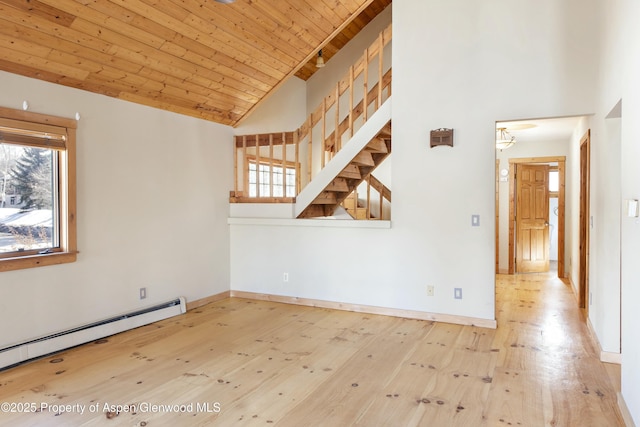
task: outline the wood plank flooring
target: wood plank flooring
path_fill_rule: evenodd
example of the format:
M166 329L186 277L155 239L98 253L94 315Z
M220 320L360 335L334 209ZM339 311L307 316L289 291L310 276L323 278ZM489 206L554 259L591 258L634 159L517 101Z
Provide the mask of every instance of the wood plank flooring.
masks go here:
M616 404L616 387L596 353L570 287L548 274L497 276L497 330L297 306L235 298L212 303L181 316L118 335L0 372L0 402L10 402L10 409L24 409L23 404L34 404L37 413L13 413L0 410L0 426L27 426L333 426L623 426Z

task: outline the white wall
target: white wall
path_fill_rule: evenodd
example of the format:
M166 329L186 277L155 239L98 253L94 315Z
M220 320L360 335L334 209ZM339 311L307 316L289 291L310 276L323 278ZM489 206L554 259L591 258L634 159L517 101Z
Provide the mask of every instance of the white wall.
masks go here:
M585 114L593 111L596 68L587 55L596 37L588 25L598 18L594 10L578 0L527 3L507 1L471 2L466 0L417 2L400 0L393 2L393 139L394 151L391 159L393 179L392 229L387 230L231 225L231 265L232 289L451 314L494 319L494 128L496 120ZM429 130L442 127L455 128L455 147L428 148ZM463 287L463 300L453 300L453 287ZM480 214L481 227L471 227L471 214ZM435 285L435 297L426 297L426 285ZM255 268L246 269L246 259L256 260ZM290 282L284 284L281 273L289 271Z
M229 289L229 268L228 193L232 185L232 128L48 83L0 72L0 106L20 109L24 99L29 101L31 111L65 117L81 114L77 135L77 177L78 261L71 264L0 273L0 324L12 326L2 328L0 347L119 314L181 296L189 301L209 296ZM138 287L147 287L148 297L141 302L138 298Z
M235 128L234 135L252 135L258 133L270 133L296 130L307 119L306 110L306 83L299 78L293 77L286 82L275 92L268 97L263 103Z
M317 108L325 97L335 89L336 82L348 74L350 66L354 64L355 60L363 55L364 50L374 42L378 36L392 21L392 7L389 6L377 16L353 39L338 52L326 62L326 66L314 74L307 82L307 113L309 114ZM386 64L390 63L392 43L386 47L383 54L385 61L385 70L389 68ZM375 72L371 68L370 79L377 75L377 63L375 64ZM348 107L341 105L341 111L348 111ZM356 99L362 98L362 94L353 94Z
M496 150L496 158L500 161L499 170L504 169L509 169L509 159L556 156L565 156L568 165L570 161L571 153L569 141L520 141L510 148L505 150ZM508 271L508 249L509 227L509 181L501 181L498 183L499 189L499 271ZM566 171L566 178L570 177L570 171ZM567 216L567 223L571 221L571 217ZM566 194L567 201L570 194ZM567 253L569 245L567 240ZM567 189L571 186L566 186Z
M615 135L614 124L607 123L605 117L617 102L622 99L622 114L620 126L620 172L622 184L621 197L618 201L618 207L621 212L625 199L640 199L640 127L636 118L640 116L640 28L637 24L637 18L640 14L640 3L633 0L614 0L606 2L602 19L606 23L604 37L605 47L601 61L603 67L599 105L601 125L609 135ZM636 425L640 425L640 355L640 340L638 340L638 325L640 325L640 310L637 309L640 298L640 219L620 216L621 235L620 248L621 253L622 345L622 394L634 420Z

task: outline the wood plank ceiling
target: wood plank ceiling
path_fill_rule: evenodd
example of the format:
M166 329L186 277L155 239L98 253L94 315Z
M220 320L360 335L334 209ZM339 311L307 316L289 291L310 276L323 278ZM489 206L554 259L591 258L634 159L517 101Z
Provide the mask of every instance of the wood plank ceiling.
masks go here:
M48 81L233 126L237 124L282 83L294 75L306 80L316 71L315 58L320 48L326 61L389 4L392 0L242 0L226 5L210 0L0 0L0 70Z

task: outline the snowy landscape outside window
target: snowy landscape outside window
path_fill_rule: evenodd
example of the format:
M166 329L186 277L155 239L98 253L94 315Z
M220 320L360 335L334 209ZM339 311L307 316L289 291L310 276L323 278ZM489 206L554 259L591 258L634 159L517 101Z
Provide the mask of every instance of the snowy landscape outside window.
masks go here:
M70 262L76 260L75 183L75 120L4 108L0 108L0 271L4 271Z

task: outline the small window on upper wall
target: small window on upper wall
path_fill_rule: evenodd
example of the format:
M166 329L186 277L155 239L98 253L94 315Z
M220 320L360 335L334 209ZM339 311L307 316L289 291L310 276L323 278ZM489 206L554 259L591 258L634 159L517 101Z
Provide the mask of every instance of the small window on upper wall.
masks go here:
M550 170L549 175L549 192L551 195L556 194L559 192L559 171L557 170Z
M289 164L284 168L279 164L272 164L267 161L257 164L255 159L249 158L249 164L248 179L249 197L295 197L296 193L296 168L294 164Z
M0 108L0 271L12 270L72 262L76 260L75 183L75 135L76 121L22 111Z

